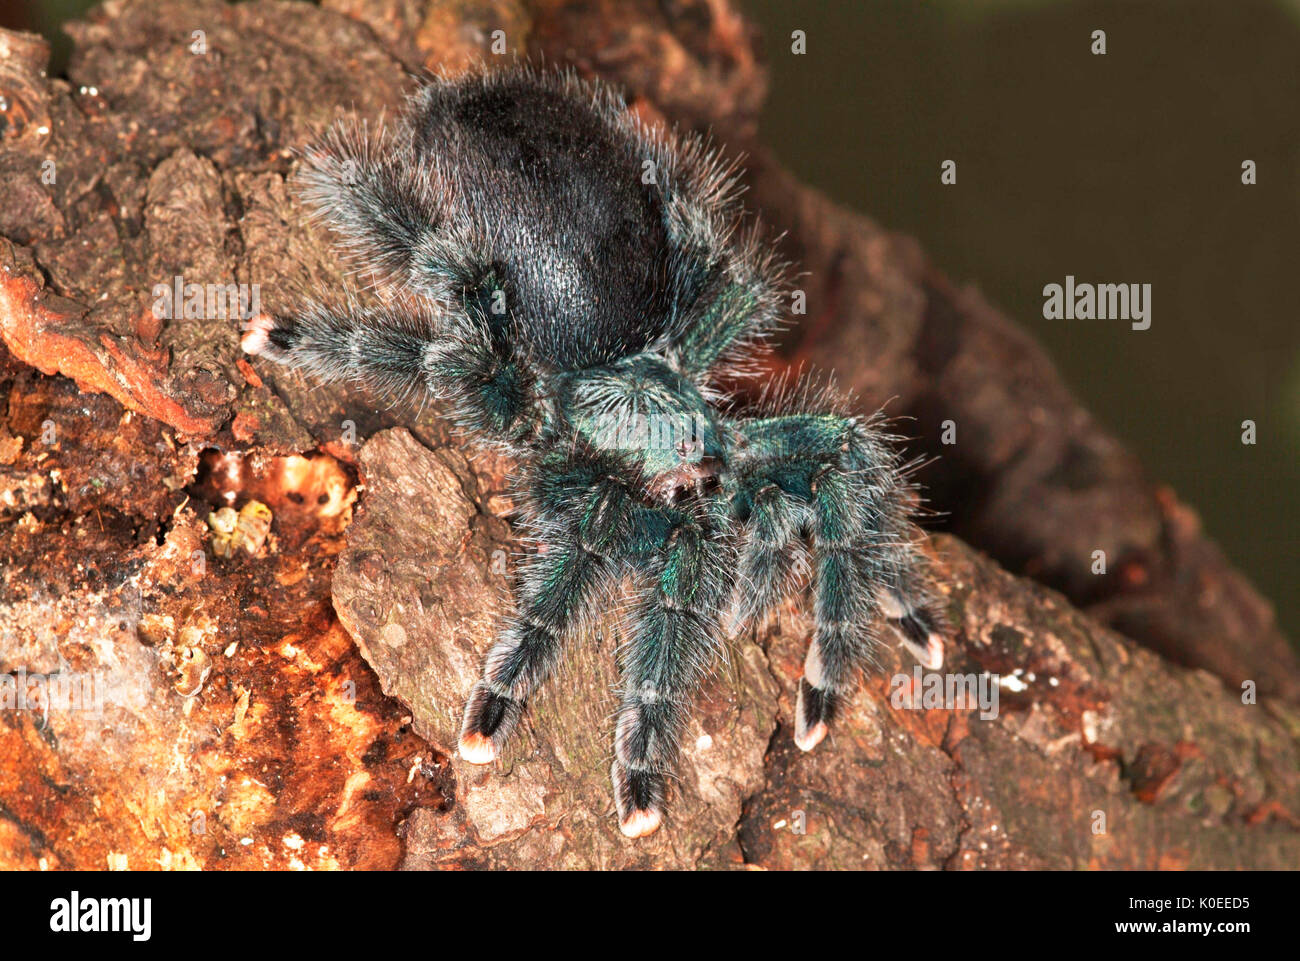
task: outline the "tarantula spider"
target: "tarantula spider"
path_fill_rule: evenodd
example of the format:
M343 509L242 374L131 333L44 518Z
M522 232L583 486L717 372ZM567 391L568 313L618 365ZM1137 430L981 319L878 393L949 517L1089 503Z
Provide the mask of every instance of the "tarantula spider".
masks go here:
M778 321L784 278L756 230L740 231L737 173L699 140L643 127L610 90L563 75L517 69L432 82L416 93L395 129L378 136L342 125L305 154L304 197L338 236L386 303L308 304L293 317L261 315L246 327L243 349L324 377L437 398L460 430L513 451L527 467L525 528L542 546L520 563L516 611L504 624L465 707L459 753L479 765L498 758L528 699L556 665L561 644L583 626L602 597L628 579L637 587L619 654L621 688L612 776L620 829L631 838L650 834L662 822L666 787L693 694L732 630L765 612L811 568L817 618L797 696L794 738L800 749L812 750L874 649L878 614L895 621L913 654L932 668L942 663L942 641L910 515L910 490L901 463L873 422L838 410L832 400L777 390L759 410L743 413L725 400L724 379L757 372L747 363Z

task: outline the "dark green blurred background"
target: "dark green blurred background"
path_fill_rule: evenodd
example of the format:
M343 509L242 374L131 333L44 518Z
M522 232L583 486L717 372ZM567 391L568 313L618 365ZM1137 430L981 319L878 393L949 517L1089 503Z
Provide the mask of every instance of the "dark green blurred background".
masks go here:
M1283 627L1294 640L1300 627L1297 492L1300 488L1300 327L1300 4L1283 0L1075 2L889 2L818 4L742 0L764 31L772 85L762 135L801 177L892 228L914 234L955 281L972 283L1046 345L1075 393L1143 459L1153 477L1167 481L1202 514L1208 530L1277 605ZM1043 287L1069 275L1080 281L1152 283L1152 328L1136 333L1124 321L1043 320ZM1259 425L1257 446L1242 446L1240 424L1247 418ZM940 163L957 160L957 185L940 185ZM807 32L807 55L790 54L793 29ZM1089 53L1094 29L1106 30L1107 55ZM1241 184L1241 163L1257 163L1257 186Z
M891 228L916 235L954 280L978 284L992 302L1038 335L1084 403L1203 515L1208 530L1277 605L1284 630L1300 637L1299 518L1292 502L1300 484L1300 338L1295 289L1300 273L1300 0L1079 0L952 0L819 3L738 0L763 30L772 79L763 136L799 176ZM1042 318L1044 284L1062 283L1069 273L1084 282L1153 284L1151 330L1134 332L1122 321L1047 321ZM91 5L82 0L24 4L0 0L0 24L41 30L65 46L56 24ZM1108 53L1098 58L1088 50L1093 29L1106 30ZM1240 423L1249 418L1258 424L1258 445L1242 446ZM1248 158L1258 163L1258 185L1242 186L1241 163ZM940 185L940 163L957 160L957 186ZM807 54L791 55L790 34L798 28L807 34Z

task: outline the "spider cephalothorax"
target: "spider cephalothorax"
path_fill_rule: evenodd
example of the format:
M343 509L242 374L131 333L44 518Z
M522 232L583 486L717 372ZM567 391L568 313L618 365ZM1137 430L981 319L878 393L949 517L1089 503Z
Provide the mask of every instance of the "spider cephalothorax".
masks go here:
M259 317L244 334L244 349L328 378L439 398L452 421L476 439L505 445L527 465L525 528L543 546L520 563L515 612L504 625L465 708L459 753L475 764L495 760L533 692L557 663L560 645L587 621L596 600L629 579L636 588L618 657L622 680L612 775L621 831L630 836L649 834L661 822L667 781L694 691L723 645L727 631L761 615L810 570L817 618L796 703L795 741L812 750L873 649L881 616L897 620L909 649L935 667L943 651L909 514L910 492L898 458L871 422L838 409L828 396L776 391L758 409L744 412L727 402L720 385L747 372L745 362L779 319L781 272L756 231L741 231L735 172L699 141L643 127L609 90L560 75L516 69L431 83L416 94L395 130L379 136L340 126L304 157L304 194L377 287L377 302L309 303L293 316Z

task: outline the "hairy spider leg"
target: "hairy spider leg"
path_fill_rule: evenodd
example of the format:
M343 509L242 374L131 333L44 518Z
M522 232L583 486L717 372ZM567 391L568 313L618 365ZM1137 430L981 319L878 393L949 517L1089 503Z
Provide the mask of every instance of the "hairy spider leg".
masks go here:
M415 301L407 304L364 307L352 302L329 304L309 301L295 317L261 314L250 321L241 341L243 350L307 372L324 381L350 381L407 400L427 394L444 401L446 413L461 429L475 431L507 444L523 442L542 414L535 397L533 372L514 353L508 340L473 308L463 312L442 312L426 303Z
M801 533L806 524L809 511L807 503L789 495L760 468L739 484L738 502L744 504L742 520L745 524L739 555L737 588L727 618L727 629L733 633L746 623L760 617L780 599L792 591L808 570L807 551Z
M736 617L742 621L765 611L784 594L797 571L804 532L811 537L816 621L797 695L794 741L803 750L812 750L825 736L839 703L855 686L857 668L870 661L875 646L875 615L900 616L928 633L933 622L925 597L908 593L920 580L912 571L915 560L907 533L907 512L892 453L871 441L859 419L832 414L796 414L737 423L748 444L737 462L736 511L745 524L740 563L742 594Z
M729 259L707 270L707 279L688 312L674 343L682 371L699 377L715 369L724 371L744 368L744 361L755 345L775 329L779 313L778 292L779 267L771 262L768 256L751 254L748 260L729 250ZM741 280L733 276L742 263L747 265Z
M876 588L876 600L879 608L912 656L926 669L937 670L943 667L945 621L926 570L928 566L920 551L921 532L911 519L905 470L899 462L898 454L877 434L864 429L855 431L846 455L848 466L862 472L880 505L868 530L860 555Z
M642 508L638 511L631 561L637 575L639 594L626 643L620 648L621 700L615 734L615 759L610 770L621 832L630 838L653 834L663 819L667 780L676 761L680 740L696 690L722 649L723 635L717 612L730 593L734 554L726 527L725 506L716 498L692 503L686 509Z
M483 674L467 700L459 743L460 756L473 763L488 763L496 759L521 715L526 699L549 677L557 662L563 640L588 620L601 594L611 592L619 574L621 545L628 533L633 502L628 489L610 474L610 466L601 459L580 454L564 460L553 456L542 463L534 496L549 519L542 531L542 549L527 558L520 571L516 613L508 620L485 659Z
M911 572L900 572L895 579L895 586L884 590L877 596L880 608L899 634L905 647L922 666L929 670L941 670L944 660L943 619L923 579Z
M341 246L357 263L400 282L406 280L416 253L437 225L442 188L431 166L412 164L404 130L395 135L379 129L372 133L367 125L340 122L304 153L297 181L303 199L337 235Z

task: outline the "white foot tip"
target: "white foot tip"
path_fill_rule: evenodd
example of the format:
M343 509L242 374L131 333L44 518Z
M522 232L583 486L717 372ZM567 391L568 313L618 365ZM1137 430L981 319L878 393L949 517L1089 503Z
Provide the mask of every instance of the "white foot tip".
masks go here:
M927 658L923 666L935 672L943 667L945 652L943 640L939 635L931 633L928 638L925 650Z
M645 837L657 831L661 823L661 816L659 812L654 810L636 810L620 821L620 830L623 835L629 838L638 838Z
M941 637L932 633L928 638L926 645L923 647L909 640L904 639L902 643L915 660L926 670L936 671L942 668L944 663L944 645Z
M483 765L491 763L497 759L498 754L495 746L491 739L479 733L473 733L461 737L458 747L458 751L461 758L470 763Z
M803 751L810 752L824 739L828 732L828 727L825 722L820 722L803 732L796 731L794 739L796 746Z
M257 355L263 350L269 341L269 333L274 325L273 319L265 313L261 313L249 320L245 331L241 338L240 345L244 352L251 355Z

